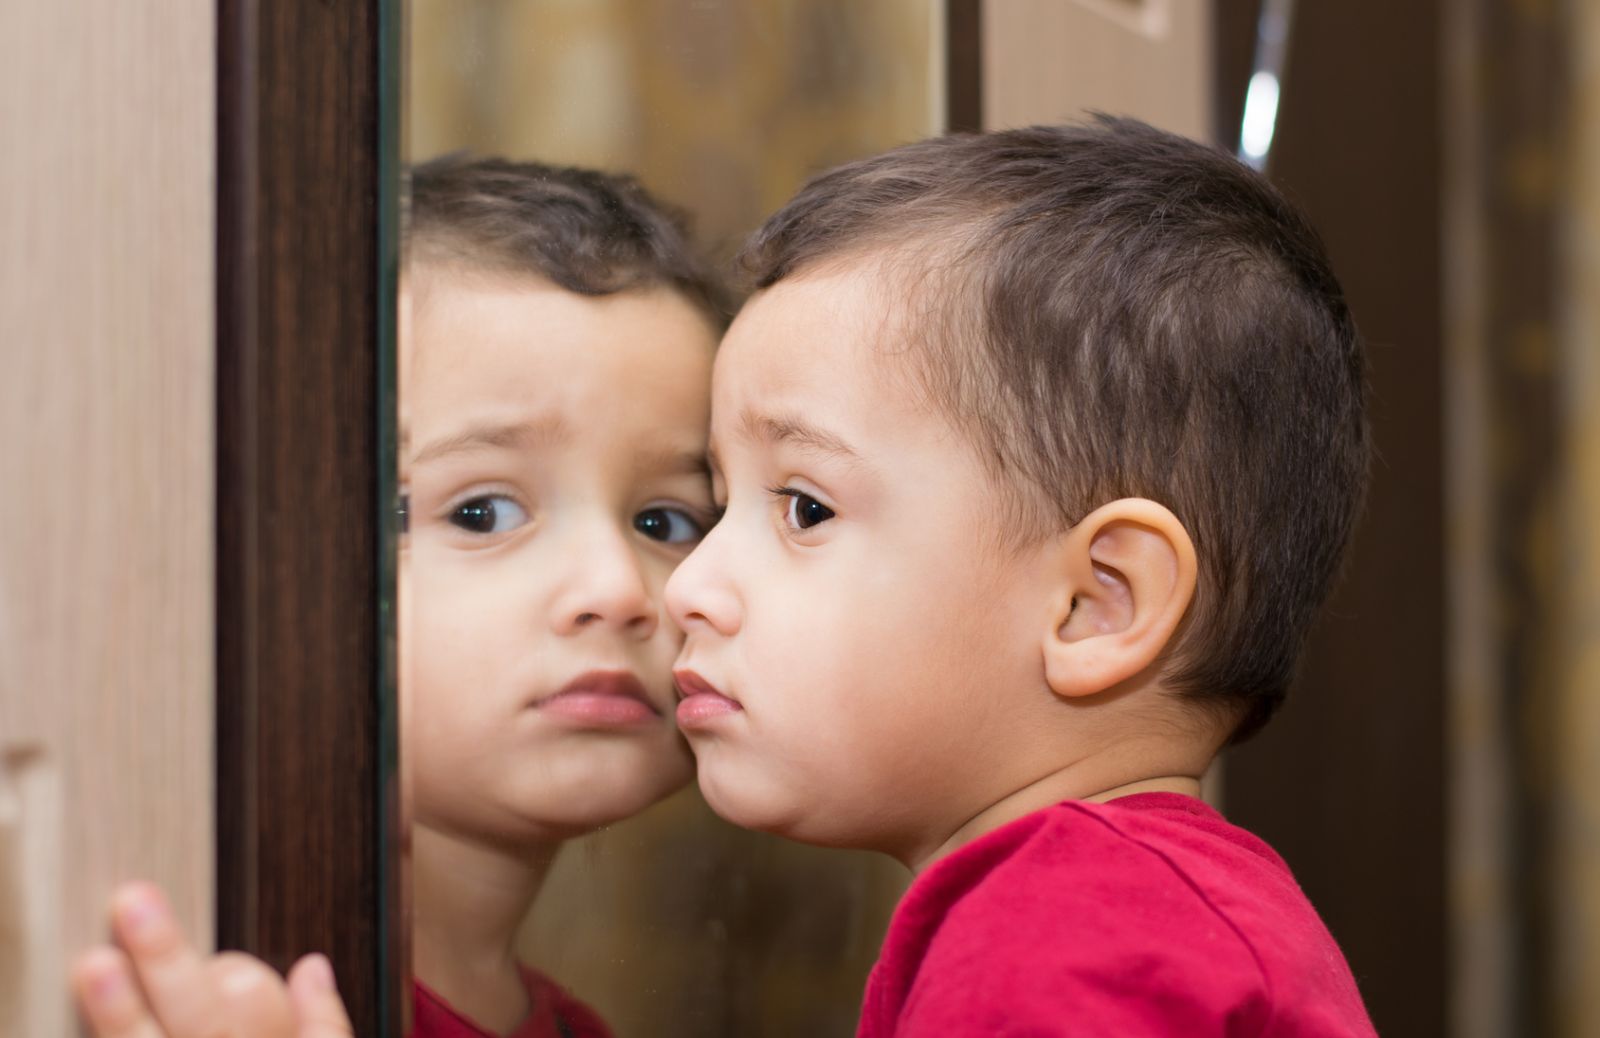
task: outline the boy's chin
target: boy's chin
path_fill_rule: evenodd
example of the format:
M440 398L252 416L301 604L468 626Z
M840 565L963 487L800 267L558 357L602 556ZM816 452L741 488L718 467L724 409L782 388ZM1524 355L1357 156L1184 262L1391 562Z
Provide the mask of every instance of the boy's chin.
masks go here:
M819 822L816 806L799 804L788 790L762 789L762 783L723 780L706 768L703 761L698 776L699 787L703 798L712 811L725 821L745 829L761 832L805 843L823 846L848 846L839 839L840 834Z
M541 798L541 803L529 806L523 811L534 826L564 833L564 838L578 836L621 822L642 812L688 785L693 779L692 772L685 771L679 775L657 777L657 781L624 786L596 783L583 788L555 791L556 795Z

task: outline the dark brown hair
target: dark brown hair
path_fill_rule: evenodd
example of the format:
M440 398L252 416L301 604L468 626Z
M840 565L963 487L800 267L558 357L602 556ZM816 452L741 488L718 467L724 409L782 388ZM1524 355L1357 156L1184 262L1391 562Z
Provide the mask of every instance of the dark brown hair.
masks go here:
M602 295L658 285L673 288L706 313L718 327L726 325L730 309L724 290L692 248L684 214L652 197L633 177L587 169L451 154L411 168L402 225L409 262L441 262L478 270L538 275L570 291L586 295Z
M1122 497L1149 497L1173 510L1193 538L1201 566L1196 598L1166 657L1165 686L1236 721L1236 740L1261 727L1283 699L1309 628L1337 576L1363 500L1370 454L1363 347L1316 231L1266 180L1225 153L1132 120L1100 116L1090 124L930 139L830 171L813 180L751 239L740 261L761 289L819 263L884 258L902 295L918 375L933 398L964 429L1012 500L1023 539L1067 529L1096 507Z

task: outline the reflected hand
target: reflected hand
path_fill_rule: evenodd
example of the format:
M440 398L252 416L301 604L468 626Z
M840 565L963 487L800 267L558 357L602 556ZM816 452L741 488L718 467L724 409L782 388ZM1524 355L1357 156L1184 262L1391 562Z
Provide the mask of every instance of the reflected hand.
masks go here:
M112 901L112 930L119 947L99 946L80 955L72 970L72 987L80 1009L94 1038L352 1038L351 1026L326 958L316 954L301 959L285 979L261 961L237 951L204 956L189 944L160 890L150 884L130 884L118 890Z

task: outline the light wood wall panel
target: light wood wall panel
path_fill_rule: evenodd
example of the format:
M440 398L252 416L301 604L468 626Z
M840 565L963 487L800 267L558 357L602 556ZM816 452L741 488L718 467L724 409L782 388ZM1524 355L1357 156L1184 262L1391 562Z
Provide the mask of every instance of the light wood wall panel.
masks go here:
M1212 0L992 0L982 5L983 126L990 129L1081 120L1090 109L1137 117L1157 126L1198 139L1210 139L1212 79L1211 37Z
M204 939L213 931L213 259L215 51L214 5L206 0L137 4L53 0L0 4L0 906L0 1031L33 1037L73 1034L64 980L67 957L103 932L102 907L116 880L139 875L164 883L184 921Z

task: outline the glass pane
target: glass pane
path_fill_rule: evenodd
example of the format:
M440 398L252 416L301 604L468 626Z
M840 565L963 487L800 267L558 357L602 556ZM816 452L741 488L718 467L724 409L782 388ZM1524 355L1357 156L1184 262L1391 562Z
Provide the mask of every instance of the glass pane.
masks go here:
M886 857L808 847L733 828L712 815L691 783L647 809L590 830L594 815L570 824L565 837L490 848L493 820L476 829L462 790L476 782L471 759L446 773L443 728L456 722L467 739L469 713L507 681L489 626L514 623L469 601L455 615L452 641L442 650L443 598L463 588L445 581L428 537L516 536L521 524L541 521L509 488L463 475L457 496L411 484L409 544L401 555L403 744L415 796L414 892L417 978L438 999L488 1025L517 1005L500 966L474 991L459 965L488 946L465 916L492 930L525 899L532 902L515 940L516 957L593 1008L619 1037L657 1036L854 1035L861 990L907 873ZM633 174L657 198L688 211L699 251L724 270L742 239L816 171L938 131L943 113L942 5L923 0L863 4L837 0L611 0L522 2L411 0L408 15L405 153L413 163L454 152ZM485 354L442 345L451 299L486 299L514 284L437 277L437 268L495 266L467 256L410 250L402 294L401 402L403 471L428 449L422 429L444 430L445 380L467 379ZM520 677L534 685L572 662L552 647ZM660 389L633 381L616 391L644 395L625 407L664 407ZM501 901L481 888L507 877L507 858L523 862ZM537 783L565 750L521 763ZM560 579L555 569L532 567L530 584ZM528 608L534 591L504 599L505 610ZM541 811L538 792L507 810ZM530 618L525 629L530 646L546 635ZM563 393L581 382L576 355ZM459 573L460 582L481 577L485 567ZM540 323L522 309L523 328Z

